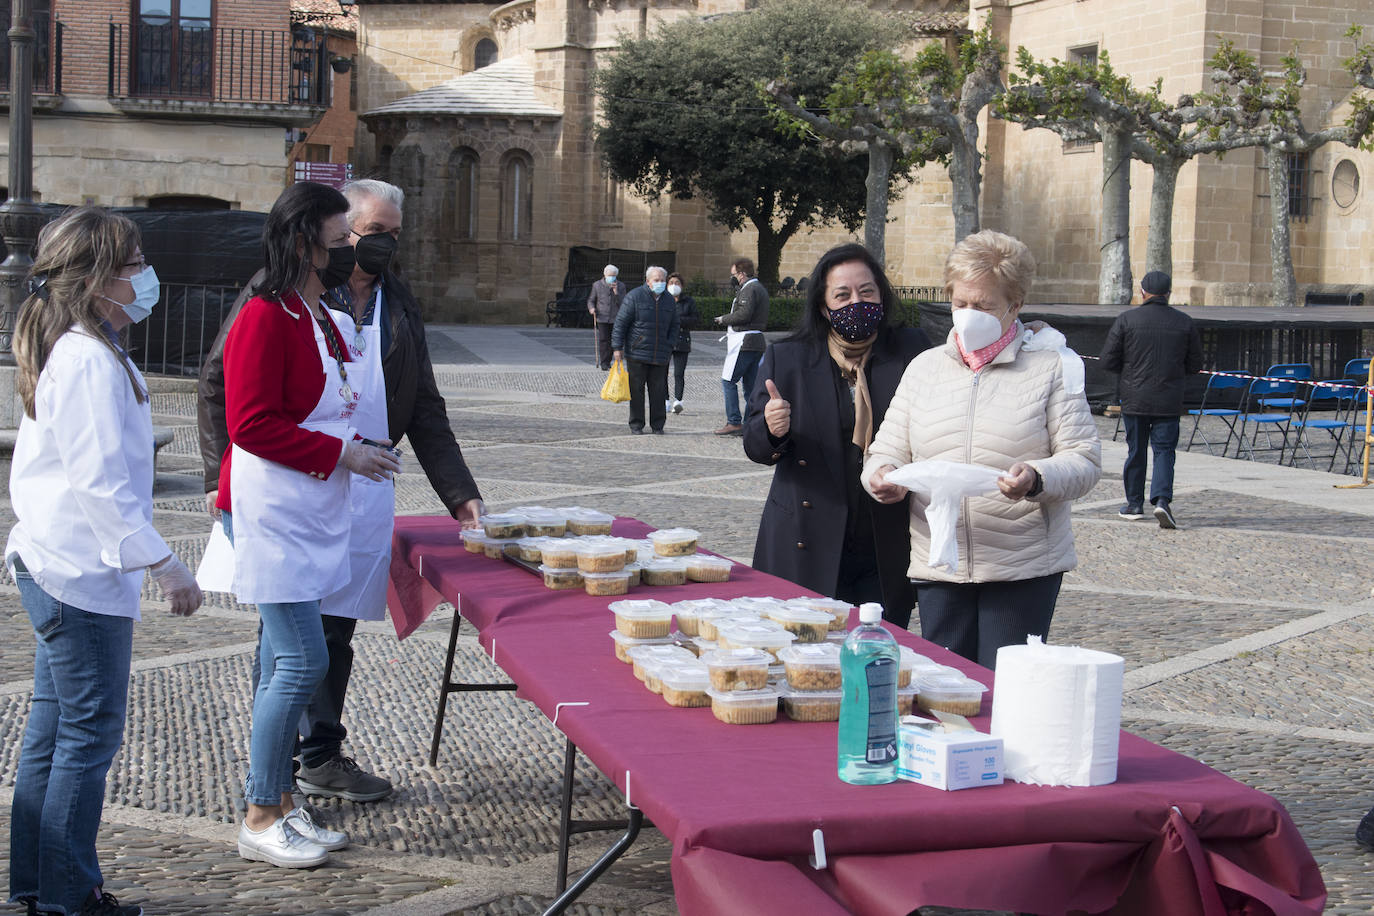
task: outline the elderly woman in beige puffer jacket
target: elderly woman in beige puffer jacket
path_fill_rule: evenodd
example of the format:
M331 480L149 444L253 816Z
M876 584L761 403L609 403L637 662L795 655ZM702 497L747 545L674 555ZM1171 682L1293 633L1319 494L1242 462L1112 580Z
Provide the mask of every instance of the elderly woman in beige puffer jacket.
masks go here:
M1036 267L1027 246L1010 236L987 230L961 240L946 260L944 275L955 325L945 345L920 353L909 365L869 449L863 470L863 485L881 503L905 499L908 490L885 480L887 473L903 464L932 459L986 465L1007 470L997 483L1002 494L964 499L957 526L960 562L953 573L927 566L930 537L923 504L914 493L911 499L911 577L915 586L923 637L991 669L1000 646L1024 643L1029 634L1047 636L1063 573L1077 565L1070 519L1072 501L1088 493L1101 476L1100 441L1084 395L1066 391L1060 353L1053 350L1023 350L1025 331L1017 317Z

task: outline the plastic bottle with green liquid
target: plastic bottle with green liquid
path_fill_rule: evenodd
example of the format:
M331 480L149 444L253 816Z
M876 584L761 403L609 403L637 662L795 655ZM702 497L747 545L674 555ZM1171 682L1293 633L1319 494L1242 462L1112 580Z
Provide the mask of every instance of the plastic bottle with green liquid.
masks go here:
M896 690L899 667L899 651L893 636L881 625L882 607L876 603L866 603L859 608L860 625L847 636L841 651L842 696L838 732L838 775L846 783L862 785L888 783L896 780L898 715Z

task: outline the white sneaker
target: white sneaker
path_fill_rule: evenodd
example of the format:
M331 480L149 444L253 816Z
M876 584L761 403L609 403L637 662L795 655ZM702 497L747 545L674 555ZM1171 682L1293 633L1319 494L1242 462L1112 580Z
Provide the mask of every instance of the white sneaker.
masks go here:
M241 857L248 860L261 861L280 867L293 868L307 868L324 864L329 858L328 850L303 836L287 823L285 818L278 818L273 824L261 831L252 831L244 822L238 836L238 849Z
M671 409L673 413L678 414L683 413L684 406L682 401L673 399Z
M330 851L339 850L349 846L350 836L344 832L330 830L316 823L309 811L305 807L297 806L283 818L286 823L305 838Z
M672 412L673 408L673 400L670 398L665 401L665 412Z

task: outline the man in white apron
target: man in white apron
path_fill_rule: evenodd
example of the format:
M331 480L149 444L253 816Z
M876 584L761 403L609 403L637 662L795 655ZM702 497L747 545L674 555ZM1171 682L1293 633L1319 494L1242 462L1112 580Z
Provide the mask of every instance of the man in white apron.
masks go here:
M727 335L723 339L727 344L727 354L722 370L722 383L726 421L724 426L714 431L717 436L743 436L743 419L738 384L743 384L743 402L747 404L766 344L763 333L767 325L769 297L765 287L755 278L753 261L741 257L732 263L731 275L740 285L730 312L714 319L716 323L727 327Z
M404 435L437 494L459 524L475 528L482 510L480 494L451 430L443 400L434 381L419 306L392 266L402 223L403 192L391 184L371 180L352 183L343 190L351 205L348 217L358 263L348 283L329 292L326 301L350 351L349 380L361 405L350 421L361 437L398 442ZM383 620L394 511L394 482L375 482L353 474L350 490L351 524L348 542L349 585L321 601L322 624L329 655L329 670L302 717L298 785L305 793L364 802L379 800L393 791L390 781L363 770L341 750L347 732L341 720L353 659L351 641L358 620ZM207 488L215 486L222 449L217 435L224 435L221 353L225 326L202 371L198 416Z

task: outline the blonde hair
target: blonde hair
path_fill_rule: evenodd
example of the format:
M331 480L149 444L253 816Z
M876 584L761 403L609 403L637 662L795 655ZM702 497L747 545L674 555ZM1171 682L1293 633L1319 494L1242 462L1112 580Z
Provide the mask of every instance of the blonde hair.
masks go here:
M976 282L988 277L994 278L1010 303L1023 303L1034 278L1037 265L1027 246L1017 238L992 230L984 230L968 236L956 244L947 257L944 267L945 294L950 295L956 282Z
M37 255L30 274L32 293L20 306L12 346L18 370L17 385L27 416L35 418L35 397L38 379L58 339L75 325L109 348L123 366L140 404L149 398L134 369L104 331L105 309L99 297L106 285L130 259L141 242L137 227L127 218L96 207L83 207L67 213L45 226L38 236Z

